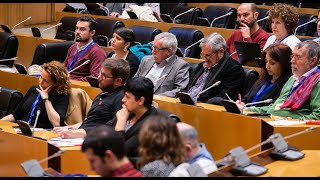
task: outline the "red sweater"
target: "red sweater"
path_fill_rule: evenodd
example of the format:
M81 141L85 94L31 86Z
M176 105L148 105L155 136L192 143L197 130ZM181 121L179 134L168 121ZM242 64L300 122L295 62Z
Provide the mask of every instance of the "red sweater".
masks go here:
M106 56L106 52L96 43L95 43L81 55L73 65L71 70L79 66L87 60L89 59L90 63L87 64L82 66L71 73L70 74L70 78L74 80L85 81L87 81L85 77L87 76L91 76L98 77L102 62L105 60ZM79 43L75 43L69 48L68 53L64 62L64 65L68 68L71 63L75 57L80 53L78 51L75 55L77 44Z
M251 35L250 38L243 38L240 30L235 30L228 39L226 43L227 43L227 50L230 54L236 51L234 43L234 41L238 41L253 42L260 44L260 49L262 50L266 43L266 42L270 35L261 28L259 28L256 32ZM237 54L238 53L234 53L232 56L232 58L238 61L239 61Z

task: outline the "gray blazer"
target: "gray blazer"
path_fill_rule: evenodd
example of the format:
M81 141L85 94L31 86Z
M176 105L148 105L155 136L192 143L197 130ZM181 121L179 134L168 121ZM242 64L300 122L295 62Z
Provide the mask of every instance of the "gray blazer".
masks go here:
M175 97L176 96L176 92L178 92L183 89L188 85L189 81L189 64L185 61L179 57L175 55L173 55L169 60L160 77L167 75L163 78L159 80L156 84L154 88L154 94L159 95L171 97ZM150 56L145 56L142 60L136 73L134 77L143 76L144 78L154 65L155 61L152 55L148 55Z

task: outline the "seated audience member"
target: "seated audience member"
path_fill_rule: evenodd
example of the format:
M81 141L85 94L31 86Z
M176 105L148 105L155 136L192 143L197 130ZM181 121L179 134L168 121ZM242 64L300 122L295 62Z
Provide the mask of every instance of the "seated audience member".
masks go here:
M116 132L112 128L108 127L98 127L88 134L84 140L81 149L84 153L90 164L92 170L96 172L99 175L103 177L142 177L142 173L133 167L134 166L130 161L126 155L124 144L124 138Z
M118 57L118 58L127 60L129 64L130 68L130 78L132 78L135 74L138 69L140 62L137 56L131 52L129 48L135 44L135 36L134 32L131 29L123 27L122 28L118 28L114 31L113 36L111 42L111 47L113 51L109 53L107 57Z
M298 19L299 15L295 7L289 4L274 3L272 7L269 11L269 15L271 23L271 27L273 35L269 37L263 49L264 50L269 46L272 44L277 43L282 43L288 45L293 50L297 43L302 42L294 35L294 31L297 26L298 22Z
M71 87L69 78L67 70L65 66L61 63L57 61L52 61L42 65L42 70L41 74L39 78L39 85L30 87L26 94L18 105L12 113L2 118L2 120L13 122L20 120L27 121L30 125L34 125L37 116L37 112L40 112L36 126L36 127L40 128L51 129L54 127L64 126L64 123L69 103L69 96Z
M319 11L317 25L317 33L319 37L313 40L316 41L320 46L320 9Z
M58 128L54 128L54 131L58 132L60 137L65 138L74 138L85 137L88 133L91 130L102 124L104 124L108 121L114 118L116 112L122 108L122 99L124 95L124 86L129 76L129 66L127 61L121 59L115 58L108 58L102 63L99 77L98 75L99 88L103 91L95 97L93 101L90 109L85 120L81 123L76 124Z
M106 123L106 126L110 126L115 128L115 130L122 134L125 139L125 146L128 157L137 157L139 144L138 137L139 132L142 125L145 121L147 117L158 113L156 109L152 106L153 96L153 89L154 87L152 82L150 79L142 77L137 77L129 80L126 84L124 90L125 94L122 100L123 104L121 109L116 113L116 118L111 120Z
M268 106L260 107L254 107L246 108L246 110L255 112L264 113L270 113L275 116L288 117L295 119L309 119L320 120L320 105L319 101L320 89L320 79L319 81L320 73L317 64L320 58L320 48L319 44L312 40L307 40L297 44L292 53L291 60L291 64L293 76L291 76L282 89L279 96L274 103Z
M221 105L221 100L226 96L225 94L227 93L231 99L236 100L238 93L242 93L243 89L244 79L245 78L243 69L239 62L231 58L229 54L226 50L226 43L224 39L219 33L213 33L208 36L200 43L201 51L201 56L204 60L204 62L199 63L195 70L193 72L189 83L187 88L183 90L190 94L194 101L200 101L206 103L216 104ZM221 85L214 87L210 87L217 81L221 81Z
M227 50L231 55L232 59L239 60L237 55L236 50L234 43L234 41L238 41L253 42L258 43L260 46L261 51L265 45L268 38L269 38L269 34L262 29L257 22L257 20L259 13L256 8L256 4L254 3L242 3L237 9L237 15L238 19L236 19L240 22L240 26L238 30L233 31L233 32L227 40Z
M241 105L246 105L243 103L249 103L256 102L268 99L273 99L273 101L277 99L280 94L281 89L290 77L292 73L291 68L291 57L292 51L290 47L284 44L271 44L262 54L264 67L263 65L263 72L258 80L254 84L248 93L242 99ZM265 106L270 104L271 102L266 104L266 103L257 104L254 106ZM238 99L236 103L241 103Z
M138 70L136 73L135 77L143 76L151 79L154 85L154 94L158 95L171 97L175 97L177 92L185 88L189 81L189 64L175 54L177 50L178 43L175 35L171 33L166 32L162 32L156 36L152 44L152 55L144 57L141 62Z
M176 125L178 129L184 145L186 152L186 162L190 164L197 163L198 163L204 172L204 173L208 174L218 169L211 154L206 148L206 147L204 143L200 143L198 139L198 134L196 129L190 125L186 123L180 122L179 121Z
M113 17L119 17L122 13L124 9L125 5L125 3L111 3L107 2L109 3L105 3L105 7L107 7L109 11L109 15Z
M165 116L161 115L157 115L155 116L150 116L143 124L140 130L139 137L140 146L139 147L139 154L140 158L137 163L141 171L145 177L168 177L171 172L180 164L184 162L184 154L185 154L182 140L180 137L175 121Z
M68 68L68 72L72 71L70 74L70 78L74 80L86 81L86 76L91 76L98 77L101 64L106 57L105 51L96 43L94 43L92 38L95 33L96 27L96 22L92 17L88 16L81 16L79 20L76 25L75 38L76 43L75 43L69 48L64 64ZM90 62L86 64L83 63L87 60L90 60ZM74 71L71 70L75 69Z

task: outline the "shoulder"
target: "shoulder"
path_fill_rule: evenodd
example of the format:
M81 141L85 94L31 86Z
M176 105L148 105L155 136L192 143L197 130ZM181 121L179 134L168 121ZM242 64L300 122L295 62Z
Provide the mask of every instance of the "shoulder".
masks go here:
M141 168L141 170L143 173L143 174L148 176L149 173L149 175L153 174L152 176L160 177L164 177L169 175L169 173L173 171L176 167L173 163L167 163L162 160L156 160L149 163L148 163Z

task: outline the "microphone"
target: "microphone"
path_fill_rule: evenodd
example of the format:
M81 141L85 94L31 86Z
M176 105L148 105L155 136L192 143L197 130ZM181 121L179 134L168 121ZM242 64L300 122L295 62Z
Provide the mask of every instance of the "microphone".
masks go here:
M59 23L55 25L50 27L43 30L42 29L42 33L57 26L61 26L62 24L63 23Z
M32 17L31 16L29 17L15 25L12 29L12 32L15 28L16 27L21 24L25 22L26 21L30 20Z
M301 27L313 22L317 22L317 18L313 18L313 19L305 23L298 26L297 27L295 30L294 35L296 35L298 29Z
M220 16L213 19L210 25L211 28L213 24L213 22L226 16L228 16L232 14L232 12L229 12L225 14Z
M40 110L37 110L36 115L35 123L34 124L32 133L32 137L34 137L35 128L37 124L39 115L40 115Z
M14 61L18 58L17 57L13 57L13 58L4 59L0 59L0 62L13 61Z
M183 56L183 57L187 57L186 56L187 49L188 49L199 43L203 41L204 38L201 38L201 39L194 43L190 45L186 48L185 49Z
M192 8L190 9L175 16L173 20L173 23L176 23L176 18L181 16L187 13L191 12L196 8Z
M273 102L273 99L268 99L260 101L244 104L246 105L244 106L248 106L256 104L265 103L269 103Z
M229 55L230 57L234 54L238 52L236 51L235 51Z
M69 71L69 75L70 74L77 69L83 66L84 65L88 64L90 61L91 60L86 60L86 61L82 63L82 64L75 68Z
M107 11L107 16L109 16L109 12L110 12L108 8L107 7L102 5L98 3L96 3L100 8L106 11Z
M202 91L198 94L196 100L197 100L199 96L207 91L212 88L217 86L221 84L221 81L216 81L214 84Z
M260 19L256 21L257 23L266 19L269 19L269 16L267 16L265 17Z
M33 159L25 162L21 163L21 165L26 173L28 177L42 177L46 175L44 171L40 165L42 163L48 161L53 158L60 156L61 156L62 153L64 153L64 150L59 150L59 151L50 156L43 159L39 161Z

